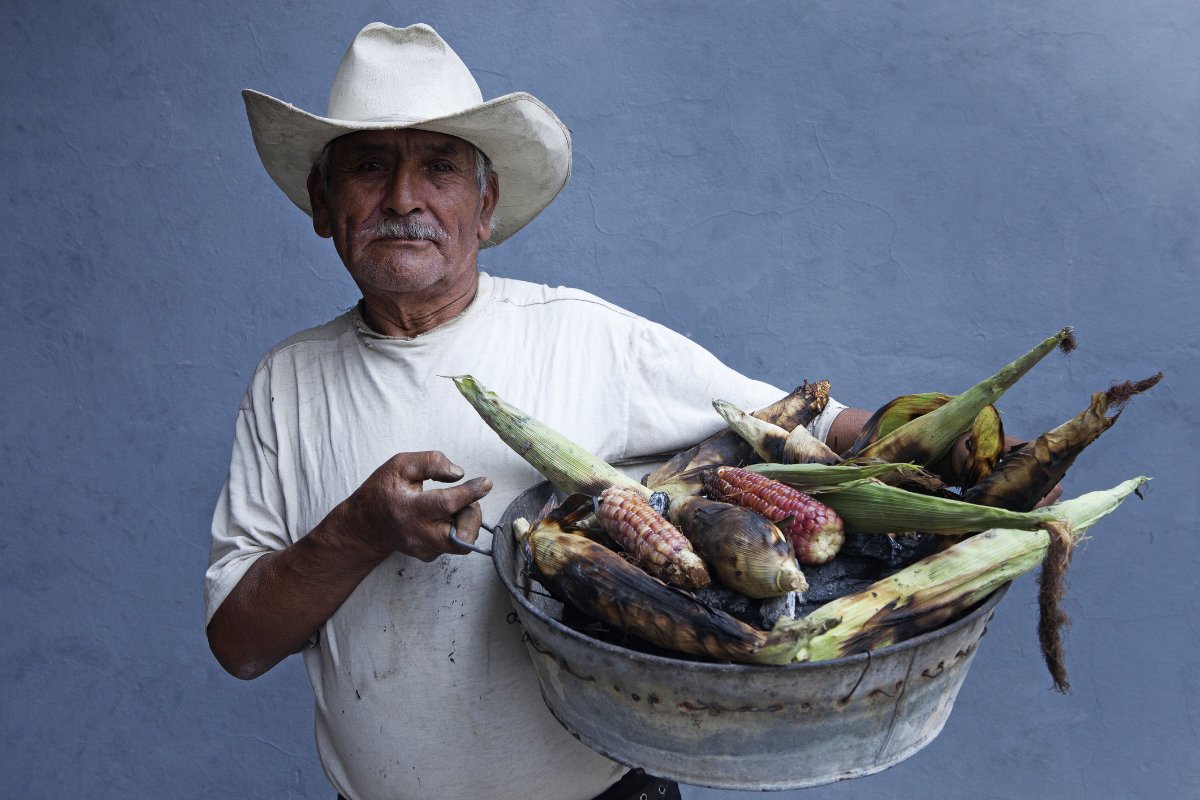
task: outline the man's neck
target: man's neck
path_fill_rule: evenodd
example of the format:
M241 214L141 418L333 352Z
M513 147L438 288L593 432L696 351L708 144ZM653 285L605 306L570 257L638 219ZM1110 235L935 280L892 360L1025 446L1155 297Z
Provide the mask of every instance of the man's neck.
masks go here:
M450 286L435 286L419 294L382 294L364 292L362 310L363 322L375 332L388 336L411 338L427 333L457 317L470 306L478 291L478 271L472 271L466 279Z

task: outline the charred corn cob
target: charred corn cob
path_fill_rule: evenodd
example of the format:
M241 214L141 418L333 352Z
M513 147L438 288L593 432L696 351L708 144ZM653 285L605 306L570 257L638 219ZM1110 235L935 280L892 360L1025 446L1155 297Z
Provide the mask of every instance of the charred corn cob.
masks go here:
M841 548L845 537L843 521L835 511L807 494L757 473L734 467L717 467L709 472L706 483L710 496L752 509L780 527L792 543L797 560L802 564L818 565L829 562Z
M698 553L724 586L756 599L782 596L794 591L807 590L807 583L795 556L791 542L776 526L754 511L730 504L693 496L676 498L671 504L670 515L672 520L682 530Z
M600 493L597 509L597 515L601 526L625 551L633 562L651 574L667 582L685 589L698 589L709 585L710 579L704 564L686 537L665 518L652 508L643 495L626 487L613 486Z
M541 583L560 599L592 617L660 647L724 661L759 663L765 658L759 653L767 634L701 602L690 593L664 584L607 548L577 534L564 531L549 518L531 527L527 521L520 520L512 527L519 540L526 542ZM797 635L776 634L775 663L781 662L794 648Z

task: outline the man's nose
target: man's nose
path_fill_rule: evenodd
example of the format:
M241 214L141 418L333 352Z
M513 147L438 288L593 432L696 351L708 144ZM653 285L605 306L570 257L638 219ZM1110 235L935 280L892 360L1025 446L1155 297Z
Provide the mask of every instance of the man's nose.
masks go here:
M399 167L394 170L390 176L383 201L384 211L399 216L405 216L423 210L425 207L419 171L404 167Z

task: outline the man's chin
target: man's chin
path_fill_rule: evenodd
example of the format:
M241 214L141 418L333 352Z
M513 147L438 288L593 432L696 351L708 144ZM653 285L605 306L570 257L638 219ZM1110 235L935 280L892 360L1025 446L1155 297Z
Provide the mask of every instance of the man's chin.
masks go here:
M361 288L371 287L377 291L404 294L424 291L446 278L447 272L443 264L423 260L393 259L383 262L374 262L357 265L350 273Z

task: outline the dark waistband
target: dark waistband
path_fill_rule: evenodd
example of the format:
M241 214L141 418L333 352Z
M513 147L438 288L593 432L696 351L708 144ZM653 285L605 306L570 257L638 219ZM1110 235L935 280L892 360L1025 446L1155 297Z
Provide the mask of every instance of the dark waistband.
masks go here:
M680 792L676 783L646 775L641 769L635 769L625 774L621 779L593 800L680 800ZM338 800L349 800L343 796L338 794Z
M616 783L593 800L680 800L679 786L673 782L647 775L639 768L627 773Z

